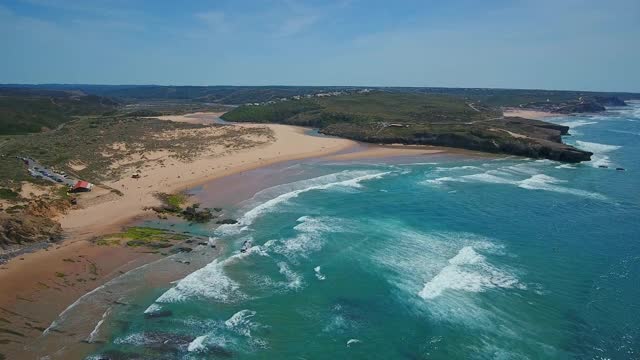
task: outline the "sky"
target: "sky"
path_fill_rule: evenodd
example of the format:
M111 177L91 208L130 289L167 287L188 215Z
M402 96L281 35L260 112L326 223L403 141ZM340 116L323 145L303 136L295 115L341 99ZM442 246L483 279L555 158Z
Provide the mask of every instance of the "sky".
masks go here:
M184 1L148 0L0 0L0 83L134 84L189 85L303 85L481 87L559 89L640 92L640 0L323 0L206 0Z

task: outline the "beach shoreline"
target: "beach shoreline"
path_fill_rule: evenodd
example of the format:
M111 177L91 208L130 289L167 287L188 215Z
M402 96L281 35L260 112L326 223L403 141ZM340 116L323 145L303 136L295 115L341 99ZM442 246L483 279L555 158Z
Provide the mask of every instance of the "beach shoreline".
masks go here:
M107 184L110 188L123 189L123 196L89 204L84 208L72 210L59 219L67 236L65 240L48 248L21 255L0 266L0 316L10 328L22 336L11 337L0 352L7 356L19 356L31 339L40 335L63 310L82 296L124 273L164 256L139 249L134 249L123 246L96 246L91 239L119 231L124 227L142 219L149 218L155 214L143 209L160 204L155 194L159 192L173 193L183 191L211 181L284 162L320 158L339 161L404 156L443 154L450 149L432 147L364 145L347 139L306 135L308 129L285 125L241 124L248 127L267 126L273 131L274 141L265 145L238 151L220 158L202 158L188 163L166 161L163 165L146 170L146 175L139 179L125 177ZM69 283L71 273L82 279L81 283Z

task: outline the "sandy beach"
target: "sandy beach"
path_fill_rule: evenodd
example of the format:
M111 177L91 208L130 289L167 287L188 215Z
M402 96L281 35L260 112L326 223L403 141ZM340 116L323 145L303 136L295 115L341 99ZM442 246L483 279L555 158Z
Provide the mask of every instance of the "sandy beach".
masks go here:
M539 120L544 120L545 118L558 116L558 114L548 112L531 110L525 110L517 108L506 108L503 112L505 117L520 117L528 119Z
M270 129L272 135L269 140L252 147L231 150L212 144L211 149L192 161L176 159L166 154L142 154L149 161L137 179L128 174L117 180L103 183L91 193L83 194L78 206L59 218L66 235L66 240L47 249L16 257L0 267L0 320L16 332L3 346L3 355L20 354L25 344L41 333L71 303L84 294L125 272L161 257L144 250L118 246L98 246L89 241L94 237L119 231L124 226L139 218L154 215L145 208L161 204L154 194L160 192L175 193L218 178L281 162L316 157L326 157L333 160L346 160L407 155L415 156L442 153L447 149L431 147L358 145L355 141L337 138L306 135L308 129L284 125L238 124L233 126L250 128L258 127ZM163 117L162 120L204 123L211 123L211 117L218 117L220 113L201 113L178 116ZM119 197L111 189L116 189L123 194Z

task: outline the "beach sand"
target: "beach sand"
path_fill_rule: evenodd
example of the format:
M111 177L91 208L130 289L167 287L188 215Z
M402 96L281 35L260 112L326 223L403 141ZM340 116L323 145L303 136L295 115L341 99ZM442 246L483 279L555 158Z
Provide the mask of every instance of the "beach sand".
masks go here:
M505 117L520 117L528 119L539 120L544 120L545 118L558 116L558 114L548 112L531 110L526 110L515 108L506 108L503 112Z
M325 157L332 160L344 160L409 155L415 156L442 153L447 149L431 147L360 145L353 141L338 138L305 135L308 129L284 125L236 124L242 127L268 127L272 132L274 138L262 145L220 153L212 144L212 150L192 161L183 161L161 154L146 154L150 162L138 179L127 176L115 181L107 182L80 200L80 208L73 209L59 219L68 239L49 248L15 258L0 267L0 329L9 329L16 334L0 333L3 344L0 352L9 358L23 354L25 344L42 333L68 305L84 294L125 272L161 257L157 254L145 253L144 249L133 249L121 246L95 246L90 240L97 236L115 232L139 218L152 216L153 212L143 209L160 204L155 194L159 192L175 193L218 178L281 162L316 157ZM196 117L188 115L164 117L165 120L191 122L221 115L201 113ZM123 193L120 197L109 189L117 189Z
M220 116L224 114L224 112L196 112L196 113L181 115L169 115L154 117L149 117L157 119L195 124L211 124L220 121Z

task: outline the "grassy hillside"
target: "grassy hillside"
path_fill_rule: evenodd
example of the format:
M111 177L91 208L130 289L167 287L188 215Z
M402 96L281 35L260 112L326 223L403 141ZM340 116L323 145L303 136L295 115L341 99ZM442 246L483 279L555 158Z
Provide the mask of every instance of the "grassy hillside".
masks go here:
M447 146L497 153L503 153L573 162L588 160L591 154L562 144L561 135L567 132L568 128L539 121L516 118L503 118L500 110L453 96L437 94L420 94L373 92L365 94L355 94L290 101L254 106L241 106L225 114L223 118L228 121L245 122L271 122L318 127L321 133L374 143L396 143Z
M94 95L86 95L79 93L60 91L0 88L0 135L33 133L48 129L53 129L79 115L101 114L112 111L117 108L117 103L107 98Z
M222 117L227 121L276 122L298 125L325 127L335 123L352 122L366 123L377 122L385 122L406 124L426 121L440 123L481 120L502 115L498 110L479 105L470 105L461 99L444 95L431 95L373 92L366 94L358 94L317 98L280 102L275 104L256 106L241 106L226 114Z
M79 91L84 93L117 98L132 102L155 100L177 100L197 102L213 102L223 104L240 104L262 102L299 95L354 89L360 89L364 87L306 86L169 86L147 85L86 85L44 84L42 85L6 85L16 88L25 88L46 89L70 91ZM386 87L376 89L387 92L410 94L435 94L455 96L470 101L480 101L489 106L517 106L529 103L546 102L561 102L574 101L581 97L610 97L614 96L624 100L631 99L640 99L640 94L621 92L600 92L512 89L464 88L412 87Z

